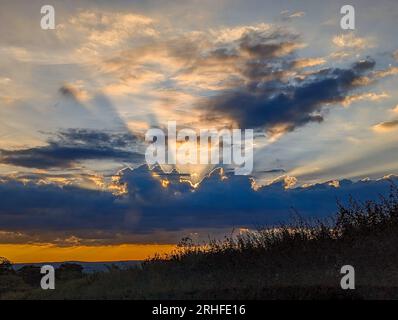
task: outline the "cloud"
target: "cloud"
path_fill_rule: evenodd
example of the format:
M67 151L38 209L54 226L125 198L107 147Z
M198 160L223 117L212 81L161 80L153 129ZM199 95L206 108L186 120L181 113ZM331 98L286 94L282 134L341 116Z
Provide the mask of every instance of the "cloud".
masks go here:
M123 190L122 185L117 184L117 176L109 176L96 173L84 173L71 170L71 172L59 172L55 170L36 169L29 173L23 172L13 172L2 176L1 179L2 183L9 182L19 182L25 184L31 183L41 185L53 185L61 187L66 186L78 186L85 189L96 190L107 190L116 194L121 194Z
M398 73L398 67L392 66L387 69L383 70L382 70L375 72L375 76L379 78L383 78L388 76L397 75Z
M359 101L377 101L388 98L389 96L387 93L383 92L381 93L361 93L353 95L347 96L342 103L344 107L345 106L348 106L353 103Z
M289 15L290 18L299 17L303 17L305 14L305 12L301 11L297 11L299 12L295 12Z
M398 129L398 120L392 120L394 121L390 121L382 122L373 126L373 130L378 133L383 133L393 131L397 129Z
M73 99L77 101L85 101L89 99L90 97L87 91L82 88L81 87L70 84L64 84L64 85L60 87L59 92L60 92L62 96Z
M6 85L12 81L10 78L6 77L0 77L0 84L2 85Z
M397 61L398 61L398 50L396 50L393 54L394 59Z
M242 38L243 35L249 32L266 32L272 29L273 27L271 24L262 23L254 25L244 25L214 29L210 29L210 34L214 39L215 43L220 43L224 44L228 43L232 43Z
M273 136L279 135L311 122L323 122L323 109L331 104L344 102L344 97L352 91L371 84L376 75L369 72L374 68L375 62L369 58L358 62L346 69L338 69L326 68L310 72L301 70L310 67L316 67L326 63L325 58L297 58L297 50L305 46L298 35L283 28L264 24L253 26L244 26L214 30L207 32L189 32L165 39L161 42L124 51L118 56L105 61L105 67L121 80L104 88L113 95L126 95L142 84L156 87L158 82L162 80L161 74L177 87L191 94L191 100L187 107L191 109L190 105L196 106L194 112L202 112L201 122L260 128L264 128ZM148 66L157 65L157 72L153 72L145 67L146 72L137 73L151 75L143 82L137 78L131 79L130 73L144 64ZM167 112L156 109L157 116L161 118L178 109L169 106ZM350 100L372 98L363 94L355 93ZM352 40L343 37L338 44L344 46L341 42ZM211 98L207 100L199 97L208 96L210 90ZM354 42L363 44L364 40L359 39ZM187 121L192 122L188 112Z
M305 16L305 12L303 11L290 12L289 10L286 10L281 12L282 20L285 21L289 21L293 19L294 18L300 18Z
M110 72L117 80L104 88L106 93L114 95L124 95L134 92L138 87L141 91L144 85L150 93L156 91L156 98L169 98L168 90L159 91L160 82L168 78L168 83L180 93L190 94L191 98L189 103L178 101L179 106L172 107L167 103L167 110L163 111L158 108L154 111L159 118L163 118L179 107L186 107L194 112L202 111L202 107L192 110L192 105L197 105L202 96L208 96L210 91L213 96L223 91L246 86L266 86L270 94L277 91L280 84L299 75L300 69L317 66L326 62L321 58L297 58L297 50L305 46L298 35L279 27L266 24L259 24L252 26L242 26L230 28L211 29L207 32L203 31L188 32L175 35L171 37L166 35L163 41L147 44L121 52L117 56L106 59L101 66L105 72ZM187 121L191 122L190 112L186 112ZM229 119L223 119L222 123L231 124ZM138 74L132 79L131 74ZM141 80L144 74L146 79ZM209 118L205 120L208 124Z
M44 169L53 168L70 168L76 165L79 161L88 160L115 160L129 162L139 159L143 159L143 154L125 149L137 144L137 138L130 134L109 133L85 129L70 129L66 131L60 131L55 139L49 139L47 145L24 149L10 150L0 150L0 163L23 167Z
M247 86L224 92L210 99L201 107L208 111L206 115L209 119L226 117L235 121L242 128L264 128L271 135L281 134L311 122L323 122L322 110L330 104L342 103L349 92L359 87L358 80L373 69L375 62L369 59L353 63L349 69L335 69L327 68L314 72L298 81L294 79L288 82L278 81L274 79L267 81L257 81Z
M316 66L321 65L326 63L326 60L323 58L304 58L296 60L292 63L294 68L304 68Z
M347 33L349 34L343 34L334 36L332 40L333 44L339 48L342 48L359 50L367 48L374 46L373 45L372 41L369 39L357 36L352 33Z
M99 50L100 48L115 47L119 46L129 39L144 37L156 37L158 33L154 26L154 19L143 15L133 13L115 12L108 11L102 12L95 10L81 10L63 23L57 26L56 33L59 39L64 41L72 36L77 34L82 41L83 46L78 50L89 52L87 51Z
M19 182L11 180L0 182L0 222L1 228L0 239L4 241L24 241L28 238L35 242L49 242L66 245L70 245L70 238L79 239L79 243L101 244L135 242L157 243L174 241L187 230L199 232L206 236L210 230L230 230L234 227L252 228L258 226L274 224L289 218L291 206L295 208L305 217L323 217L333 214L336 209L336 197L344 202L349 200L349 194L360 200L376 198L380 194L388 194L391 180L398 181L393 175L386 179L353 182L346 180L328 182L305 187L291 188L296 181L293 176L282 178L269 185L254 190L252 178L227 174L219 169L206 176L198 188L194 189L188 184L180 180L178 174L174 173L167 175L157 167L153 172L145 165L133 170L127 169L120 172L120 184L126 184L128 194L116 195L108 191L90 190L73 186L61 186ZM161 179L169 179L169 184L164 186Z
M357 63L351 69L318 69L326 63L326 58L298 58L298 49L305 47L299 35L284 28L268 24L256 25L214 29L203 31L179 32L172 35L166 33L155 41L141 42L125 50L115 52L103 57L98 69L115 79L102 87L103 92L117 98L138 93L150 100L157 99L151 106L156 117L161 121L180 110L185 109L192 110L192 105L197 107L192 112L202 112L201 123L221 124L264 128L275 137L311 122L323 122L324 112L330 104L339 103L348 104L355 100L372 99L370 95L355 93L344 102L344 96L361 87L369 85L377 78L391 74L394 70L382 70L370 75L375 63L372 59L366 59ZM373 43L368 39L359 37L351 33L337 36L332 40L337 47L346 50L356 50L367 48ZM191 96L188 103L180 100L170 103L162 101L169 98L169 89ZM325 94L307 102L295 100L300 93L306 90L310 96L312 89ZM352 72L354 77L349 85L342 85L344 81L340 82L338 72ZM178 112L179 119L186 123L191 123L191 112ZM289 13L289 15L298 16L303 13ZM212 97L207 103L202 97ZM319 68L311 72L305 68ZM325 88L331 84L329 93ZM259 111L259 117L252 116ZM166 86L167 90L158 90Z
M252 57L263 59L268 59L287 55L291 53L296 49L302 47L302 44L296 42L297 36L280 31L273 30L271 33L267 33L251 32L245 33L240 40L240 49L244 52L248 53Z
M268 186L280 186L284 188L285 189L289 189L295 187L298 181L296 177L285 175L283 175L278 177L269 183ZM257 190L259 190L258 187Z
M281 29L267 24L258 24L258 25L229 28L211 29L206 32L202 31L188 32L170 37L166 35L163 41L147 44L121 52L113 58L106 59L102 64L102 68L120 78L122 82L112 85L115 90L121 86L126 87L126 79L130 79L129 75L134 74L141 75L144 71L151 76L147 84L155 84L161 81L161 75L174 81L177 87L196 92L228 88L244 81L247 77L246 73L253 73L259 66L255 66L256 58L263 57L275 58L290 54L304 45L297 40L298 36Z
M130 133L119 133L85 129L69 129L65 131L61 131L57 133L57 140L51 140L52 143L59 143L65 145L75 146L84 145L96 145L100 147L118 147L116 148L126 147L130 146L139 141L138 137L135 136Z

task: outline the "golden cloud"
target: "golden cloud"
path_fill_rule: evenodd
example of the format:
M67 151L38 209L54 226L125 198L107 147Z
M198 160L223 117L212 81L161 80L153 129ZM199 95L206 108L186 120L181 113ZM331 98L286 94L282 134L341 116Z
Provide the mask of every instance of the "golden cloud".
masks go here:
M372 127L375 132L380 133L384 133L393 131L397 129L398 129L398 120L394 120L392 121L388 121L377 124Z
M284 179L284 188L287 189L293 188L297 183L297 178L290 176L286 176Z
M267 32L273 27L269 24L261 23L256 25L250 26L239 26L228 28L210 29L209 34L213 38L215 42L225 43L229 43L237 40L241 38L245 33L250 32Z
M294 63L294 67L297 68L303 68L317 66L326 63L326 60L323 58L305 58L297 60Z
M384 92L380 93L373 93L369 92L371 93L362 93L354 95L348 96L346 97L342 103L343 106L346 107L355 102L360 101L376 101L387 98L390 96L388 94Z
M398 74L398 67L392 66L385 70L382 70L375 72L375 76L379 78L381 78L389 76Z
M90 46L114 46L119 44L130 37L135 36L148 36L150 37L157 36L158 32L153 28L153 19L142 15L130 13L109 12L81 11L79 14L69 19L68 23L86 36ZM61 28L66 32L68 28Z
M358 50L368 48L373 46L373 42L369 39L361 37L356 36L352 33L348 33L350 34L344 34L338 35L333 37L332 41L334 45L340 48L354 49Z

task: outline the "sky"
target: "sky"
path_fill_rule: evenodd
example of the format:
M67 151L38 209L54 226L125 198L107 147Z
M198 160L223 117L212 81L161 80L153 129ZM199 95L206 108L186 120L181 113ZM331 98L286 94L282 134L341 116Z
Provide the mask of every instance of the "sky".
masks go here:
M16 262L61 261L69 260L100 261L139 259L157 252L168 252L181 238L188 236L197 241L239 233L261 226L269 226L288 219L293 208L306 217L326 217L336 212L336 197L344 202L352 195L361 200L372 199L388 191L398 172L398 93L398 48L396 30L398 3L393 0L368 1L350 0L355 9L355 30L342 30L340 9L347 1L322 2L313 0L291 1L88 1L0 1L0 254ZM205 129L237 128L254 130L254 171L248 176L236 176L227 166L191 165L166 165L147 167L145 160L145 134L149 128L166 128L168 121L176 121L178 128ZM55 30L40 29L41 7L46 3L55 8Z

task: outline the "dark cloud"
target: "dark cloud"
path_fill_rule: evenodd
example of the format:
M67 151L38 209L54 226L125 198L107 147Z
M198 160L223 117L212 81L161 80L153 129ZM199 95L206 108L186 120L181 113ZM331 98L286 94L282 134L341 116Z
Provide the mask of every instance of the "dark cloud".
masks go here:
M285 83L278 82L260 83L224 92L208 101L204 107L208 110L207 117L227 117L237 121L240 126L246 128L255 128L262 127L271 133L282 128L283 131L291 131L310 122L323 122L322 110L329 104L342 102L350 91L357 88L356 80L360 79L365 73L373 68L375 61L367 60L353 64L350 69L325 69L310 75L304 81Z
M106 228L116 221L118 214L118 210L124 206L116 204L114 196L111 193L98 191L88 190L75 187L59 187L55 185L40 185L31 183L25 184L18 182L9 181L0 185L0 192L3 200L0 206L2 229L7 228L22 230L70 230L82 228L86 228L89 226L94 229L101 229Z
M83 239L89 239L90 243L113 243L120 241L166 242L171 241L167 234L171 234L175 241L176 235L188 230L232 229L234 227L253 227L274 224L288 219L294 206L303 217L322 217L332 215L336 210L336 198L345 203L351 195L360 200L372 199L389 192L391 180L398 181L396 177L374 181L366 181L352 182L348 180L341 180L339 189L329 183L318 184L307 188L284 189L284 184L278 181L271 185L260 188L256 191L252 189L250 177L244 176L227 175L219 170L215 170L205 178L197 189L193 189L188 183L180 182L173 173L168 177L164 172L161 178L169 180L170 184L164 189L157 173L162 173L158 167L152 172L147 166L142 166L134 170L126 169L120 173L120 182L127 185L128 195L116 196L109 192L83 189L78 187L34 184L6 181L0 183L0 219L1 231L35 234L39 240L54 241L62 237L76 236ZM155 236L162 232L161 239ZM4 234L8 239L11 234Z
M240 47L241 51L245 52L254 57L258 59L272 59L276 57L284 56L292 52L297 45L295 41L299 37L280 31L282 30L277 30L269 34L264 35L264 33L254 32L248 32L244 34L240 40Z
M285 173L287 172L283 169L269 169L271 170L266 170L256 171L256 173Z
M346 68L327 68L309 71L308 67L312 67L325 63L324 59L319 58L307 59L297 59L297 51L302 45L300 38L297 34L289 32L282 28L260 29L247 29L239 39L224 43L213 43L211 48L204 52L197 48L187 63L186 73L193 73L202 71L207 73L212 71L225 74L227 87L215 91L213 95L197 106L204 113L204 120L220 120L231 119L243 128L262 128L271 133L290 131L311 122L322 122L325 107L329 105L343 102L349 93L367 82L360 81L365 76L371 77L371 72L375 65L375 61L369 58L357 62Z
M61 86L59 90L59 93L63 96L67 98L70 98L76 100L76 101L79 100L78 97L78 90L74 87L66 84L62 86Z
M65 131L61 131L57 133L57 140L51 143L59 143L65 145L70 145L72 146L77 145L88 144L106 147L125 147L132 146L139 141L138 137L130 133L123 133L105 132L97 130L79 129L69 129Z
M367 59L359 61L353 64L353 70L360 72L367 71L374 68L376 64L374 60L368 57Z
M42 169L55 168L69 168L74 166L77 162L85 160L102 160L106 159L123 161L128 162L138 161L143 159L143 155L137 151L131 151L137 148L138 139L134 136L130 134L122 133L103 132L94 130L80 129L71 129L59 132L55 138L51 138L46 146L14 150L0 150L0 162L6 164L31 168L38 168Z

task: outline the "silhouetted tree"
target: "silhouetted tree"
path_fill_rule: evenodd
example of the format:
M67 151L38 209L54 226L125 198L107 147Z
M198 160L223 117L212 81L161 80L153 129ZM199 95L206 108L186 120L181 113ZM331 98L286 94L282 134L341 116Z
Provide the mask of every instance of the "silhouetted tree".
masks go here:
M14 271L12 267L12 265L11 261L4 257L0 257L0 275L9 274L13 273Z

